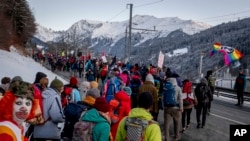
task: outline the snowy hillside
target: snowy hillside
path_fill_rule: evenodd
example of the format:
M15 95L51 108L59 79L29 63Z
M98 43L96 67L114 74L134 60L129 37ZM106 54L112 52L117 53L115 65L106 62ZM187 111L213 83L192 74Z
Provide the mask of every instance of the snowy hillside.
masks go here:
M48 75L46 76L48 77L50 82L56 77L61 80L62 80L64 84L67 84L68 82L62 78L53 73L49 70L48 70L43 67L39 63L35 62L32 58L23 56L16 52L14 47L10 47L11 51L11 52L0 50L0 63L1 65L0 78L7 77L13 78L13 77L17 76L21 76L25 82L26 81L32 83L34 82L36 73L39 72L43 72Z

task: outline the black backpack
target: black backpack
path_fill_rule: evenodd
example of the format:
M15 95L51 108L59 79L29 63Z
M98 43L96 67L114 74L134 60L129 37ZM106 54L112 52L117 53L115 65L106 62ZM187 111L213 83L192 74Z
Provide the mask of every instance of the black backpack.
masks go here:
M198 87L198 91L196 95L197 96L197 100L201 102L202 102L206 101L209 97L208 98L209 89L208 91L208 86L204 85L206 84L202 84Z

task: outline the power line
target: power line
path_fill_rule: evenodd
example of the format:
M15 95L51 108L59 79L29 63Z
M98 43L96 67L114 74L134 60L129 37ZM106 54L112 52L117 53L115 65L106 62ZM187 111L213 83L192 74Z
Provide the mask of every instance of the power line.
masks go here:
M146 6L151 5L162 2L163 1L165 0L160 0L158 1L152 2L144 4L137 6L133 7L135 8L142 7Z
M127 10L127 8L126 8L120 12L108 20L106 21L109 21L113 19L121 14Z

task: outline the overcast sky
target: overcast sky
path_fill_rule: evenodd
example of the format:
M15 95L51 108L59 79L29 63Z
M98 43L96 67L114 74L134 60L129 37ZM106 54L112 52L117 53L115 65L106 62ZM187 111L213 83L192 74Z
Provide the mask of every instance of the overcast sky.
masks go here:
M41 24L41 25L54 30L66 30L73 24L78 21L83 19L90 20L108 22L120 21L129 20L129 8L126 4L133 4L133 10L132 15L149 15L154 16L158 18L169 17L178 17L184 20L193 20L205 22L209 24L214 25L224 22L233 21L244 18L250 17L250 0L27 0L31 9L34 14L37 23Z

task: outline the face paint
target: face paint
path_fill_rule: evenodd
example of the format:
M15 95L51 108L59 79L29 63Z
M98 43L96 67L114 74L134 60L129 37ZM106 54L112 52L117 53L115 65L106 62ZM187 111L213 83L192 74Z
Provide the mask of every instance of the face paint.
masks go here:
M31 100L26 98L22 98L18 97L18 99L17 97L13 105L13 120L17 122L18 123L23 123L21 122L25 121L29 114L31 110L32 106L32 102Z

